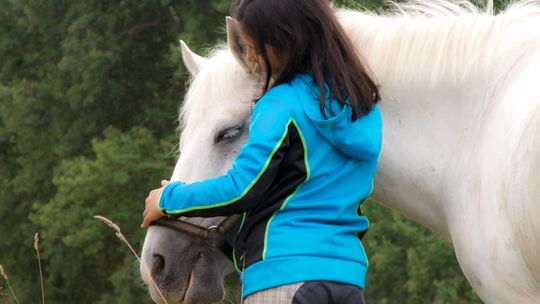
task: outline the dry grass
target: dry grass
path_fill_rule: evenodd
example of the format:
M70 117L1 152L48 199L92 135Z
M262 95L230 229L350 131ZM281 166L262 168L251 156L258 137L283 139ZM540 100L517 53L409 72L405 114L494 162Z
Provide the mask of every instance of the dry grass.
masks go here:
M5 293L3 288L0 284L0 304L9 304L9 298Z
M34 248L37 254L40 277L42 296L42 304L45 304L45 298L44 289L43 276L40 257L39 252L39 235L37 232L34 236ZM0 263L0 274L4 279L16 303L20 304L20 303L15 293L10 284L8 275L2 265ZM0 304L9 304L9 298L4 292L2 286L0 286Z
M141 263L140 258L124 235L121 231L120 227L115 223L108 219L102 216L97 215L93 217L106 224L110 227L114 229L116 235L122 242L126 244L136 258ZM34 238L34 248L36 252L38 263L40 277L42 300L42 304L45 304L45 295L44 286L43 275L40 256L39 249L39 244L40 242L38 233L35 233ZM12 294L13 298L17 304L21 304L20 303L9 281L9 277L3 266L0 263L0 274L4 279L8 288ZM9 297L4 291L3 287L0 284L0 304L10 304ZM164 303L168 304L162 293L152 278L149 276L150 281L156 289ZM144 264L142 264L144 268Z
M17 297L10 284L9 279L9 278L2 265L0 263L0 273L1 275L5 280L9 289L13 296L17 304L21 304L20 303Z
M43 279L43 275L40 258L39 249L39 234L37 233L35 233L34 240L34 248L36 252L38 261L39 272L40 276L41 289L42 297L42 303L45 304L45 296Z
M121 231L120 227L118 225L107 218L99 215L95 215L94 218L104 223L115 230L116 234L116 235L122 242L128 246L132 253L137 259L142 266L143 267L145 267L145 264L141 263L140 257L138 255L133 248L129 242L125 237ZM155 288L159 294L164 303L168 303L164 297L161 291L150 275L148 277L152 284Z

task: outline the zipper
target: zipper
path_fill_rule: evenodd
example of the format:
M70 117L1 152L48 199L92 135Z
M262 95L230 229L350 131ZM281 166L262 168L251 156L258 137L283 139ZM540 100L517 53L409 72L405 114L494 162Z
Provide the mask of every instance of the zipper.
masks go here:
M241 289L241 296L240 303L243 304L244 302L244 297L245 275L245 268L246 262L245 255L245 241L244 239L243 246L244 248L237 248L242 250L239 260L240 263L238 265L235 261L235 266L241 267L241 280L242 284ZM244 212L240 226L240 227L236 236L235 243L235 247L240 247L239 237L240 237L243 228L247 217L247 212Z
M240 260L242 264L241 277L242 284L241 291L241 304L245 303L244 302L244 295L245 277L245 250L240 257Z
M236 257L236 253L241 253L243 250L245 255L245 249L240 248L239 243L239 239L245 220L247 216L247 212L244 212L240 225L236 234L236 235L233 246L233 260L235 269L240 273L244 270L240 270L241 264L239 263L240 261L241 263L243 254L242 254L238 260L237 262Z

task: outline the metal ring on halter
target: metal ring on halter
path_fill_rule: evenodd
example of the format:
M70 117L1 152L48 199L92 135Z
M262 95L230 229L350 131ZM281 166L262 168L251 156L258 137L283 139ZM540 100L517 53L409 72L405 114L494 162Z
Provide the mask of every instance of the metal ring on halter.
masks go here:
M219 247L223 241L225 237L225 234L220 231L220 226L215 225L208 228L207 229L207 239L206 239L209 244L214 247Z

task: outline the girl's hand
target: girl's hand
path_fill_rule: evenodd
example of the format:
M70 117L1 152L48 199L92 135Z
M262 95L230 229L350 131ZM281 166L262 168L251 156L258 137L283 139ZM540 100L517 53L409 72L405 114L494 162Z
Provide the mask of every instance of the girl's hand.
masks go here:
M159 203L158 199L165 186L170 183L164 179L161 183L162 187L151 191L145 201L145 209L143 215L143 223L141 224L141 228L148 228L149 224L154 221L166 215L160 210L158 205Z

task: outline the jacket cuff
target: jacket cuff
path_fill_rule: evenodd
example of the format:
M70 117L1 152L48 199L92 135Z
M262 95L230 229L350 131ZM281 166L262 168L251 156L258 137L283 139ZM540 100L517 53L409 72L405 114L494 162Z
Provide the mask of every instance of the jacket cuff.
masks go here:
M167 204L166 197L167 199L168 195L163 195L166 193L170 193L171 190L172 192L173 187L179 185L183 184L183 183L178 181L178 182L169 183L168 185L164 187L158 195L157 199L158 203L158 207L163 213L168 214L167 209Z
M162 195L164 191L165 187L159 192L159 193L157 197L158 207L158 209L160 209L162 213L167 214L168 214L165 209L165 208L162 207L161 203Z

